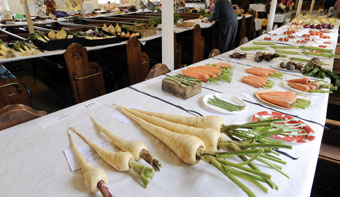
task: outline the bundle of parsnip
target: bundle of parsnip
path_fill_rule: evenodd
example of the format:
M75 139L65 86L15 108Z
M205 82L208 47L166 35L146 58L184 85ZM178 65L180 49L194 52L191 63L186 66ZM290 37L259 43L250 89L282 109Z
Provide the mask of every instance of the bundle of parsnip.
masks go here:
M245 185L236 178L237 177L247 180L257 186L262 190L267 193L268 189L259 182L266 182L272 188L277 189L278 187L270 180L271 176L260 171L251 161L261 159L258 157L272 152L272 148L291 148L290 146L273 143L259 144L261 143L253 144L250 142L241 144L235 141L223 140L221 129L224 128L228 130L227 126L223 126L223 119L216 116L190 117L145 111L134 109L128 109L117 105L113 105L145 130L160 140L165 144L184 162L191 165L196 164L201 160L205 161L215 167L236 184L251 197L256 195ZM243 161L237 164L225 159L238 155ZM250 126L256 127L256 124L261 126L266 125L270 125L270 121L261 121ZM227 152L220 152L219 149L225 150ZM250 168L243 166L247 164ZM271 120L272 123L277 120ZM276 167L279 165L273 165Z
M125 140L115 135L111 132L100 125L91 115L91 119L98 131L103 132L110 140L113 145L121 151L117 152L114 152L107 150L100 146L92 142L72 127L69 128L86 142L91 148L95 150L100 157L109 165L118 171L128 171L132 168L138 175L144 187L147 187L149 181L154 175L153 169L159 171L161 164L158 160L154 158L147 148L143 143L136 141L131 141ZM136 161L143 159L153 167L153 168L146 167Z
M108 179L107 175L104 170L100 169L101 168L96 168L90 165L84 157L75 146L73 139L69 132L67 132L68 135L70 139L71 145L71 147L75 154L75 156L78 162L82 172L84 179L85 185L88 190L93 193L100 191L104 197L113 197L106 186L107 183L108 185Z

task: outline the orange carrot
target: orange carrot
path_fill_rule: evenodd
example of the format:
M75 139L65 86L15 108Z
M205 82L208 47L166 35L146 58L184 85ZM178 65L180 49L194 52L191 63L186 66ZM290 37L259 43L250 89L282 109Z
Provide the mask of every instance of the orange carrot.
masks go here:
M300 78L296 79L292 79L287 81L290 82L291 82L303 84L308 84L309 83L309 79L307 78Z
M229 63L225 62L218 62L220 63L215 63L212 65L222 68L226 68L231 67Z
M260 68L257 67L253 68L249 68L245 70L248 73L258 76L267 77L273 75L276 71L272 69Z
M281 106L286 108L290 108L290 105L293 103L291 103L286 100L282 99L274 98L266 94L259 94L259 97L264 100L270 103Z
M182 73L187 76L190 77L201 80L201 81L206 82L208 81L209 77L210 76L204 73L199 73L186 70L181 70Z
M210 79L211 78L215 78L217 75L210 71L203 68L188 68L187 71L198 73L203 73L208 75Z
M293 88L301 91L308 91L310 90L309 86L304 84L291 82L288 82L288 85Z
M267 83L267 79L266 77L262 77L249 75L247 76L245 76L241 78L241 81L257 88L261 87Z

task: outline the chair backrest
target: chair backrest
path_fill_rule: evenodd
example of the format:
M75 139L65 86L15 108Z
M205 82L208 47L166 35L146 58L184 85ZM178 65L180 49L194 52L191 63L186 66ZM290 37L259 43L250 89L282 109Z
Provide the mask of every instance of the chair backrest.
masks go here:
M145 80L146 80L157 77L159 76L170 72L170 69L164 64L156 64L150 71L148 75Z
M136 37L131 37L128 41L126 47L127 59L128 65L129 81L130 85L131 85L144 81L148 74L150 67L150 61L148 55L144 52L141 51L141 45L139 41Z
M182 67L182 46L177 42L176 37L176 33L174 33L174 51L175 49L174 56L174 69L178 69Z
M248 42L248 38L247 37L243 37L240 42L240 45L242 45Z
M13 105L7 105L1 108L0 109L0 130L5 129L18 124L46 115L46 111L37 111L28 106L20 104L17 104Z
M103 74L100 65L94 62L89 62L86 48L79 44L75 43L69 45L64 55L65 60L67 68L69 80L71 84L72 89L74 98L77 103L85 101L105 94L105 88Z
M203 60L204 58L204 46L205 42L203 36L201 34L201 29L199 25L197 24L196 24L193 29L193 49L192 47L193 55L193 63L195 63Z
M278 28L278 24L274 24L273 26L273 30L277 29Z
M260 34L260 36L266 33L266 30L262 30L264 29L260 30L259 36Z
M0 107L1 107L12 104L23 104L28 105L30 104L29 99L29 98L26 87L18 80L16 79L11 78L9 79L1 79L0 82Z
M254 39L256 30L255 27L255 16L253 15L250 19L250 23L248 27L248 32L247 36L249 40L250 40Z
M220 54L220 53L219 49L212 49L212 50L209 55L208 58L211 58Z
M243 15L238 27L238 31L237 42L235 43L240 43L241 39L245 37L246 35L246 29L247 31L246 23L246 19L244 15Z

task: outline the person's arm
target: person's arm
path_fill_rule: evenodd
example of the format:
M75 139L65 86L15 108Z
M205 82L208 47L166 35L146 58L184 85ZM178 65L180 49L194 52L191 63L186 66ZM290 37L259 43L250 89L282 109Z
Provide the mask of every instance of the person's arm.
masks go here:
M220 15L220 1L216 1L216 3L215 3L213 12L212 16L208 18L209 23L210 22L218 20Z

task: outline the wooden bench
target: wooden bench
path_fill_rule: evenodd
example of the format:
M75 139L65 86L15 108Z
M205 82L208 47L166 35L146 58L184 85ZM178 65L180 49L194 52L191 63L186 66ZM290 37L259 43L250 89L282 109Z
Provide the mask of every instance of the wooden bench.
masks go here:
M14 105L7 105L1 108L0 109L0 130L2 130L13 126L30 120L46 115L46 111L37 111L28 106L20 104L16 104Z
M68 77L72 88L74 99L76 103L82 102L105 94L105 89L103 75L100 65L94 62L89 62L86 48L79 44L74 43L69 45L64 55L65 60L67 68Z
M146 53L141 51L141 44L137 38L135 37L130 37L126 45L126 49L128 66L129 81L130 85L131 85L144 81L147 76L150 69L150 64L149 57Z

